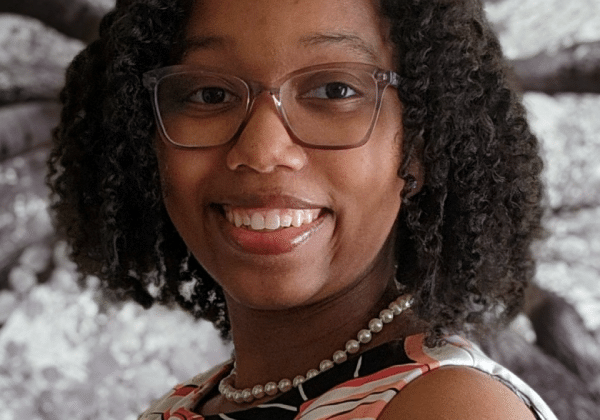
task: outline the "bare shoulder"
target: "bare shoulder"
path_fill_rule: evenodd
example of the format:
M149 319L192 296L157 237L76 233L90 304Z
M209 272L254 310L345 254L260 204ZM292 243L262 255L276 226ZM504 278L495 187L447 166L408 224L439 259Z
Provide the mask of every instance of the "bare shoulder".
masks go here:
M442 367L415 380L405 387L387 406L378 418L386 420L396 420L409 418L413 420L438 419L444 419L479 420L483 419L496 420L536 420L527 406L507 387L490 376L475 369L467 367Z

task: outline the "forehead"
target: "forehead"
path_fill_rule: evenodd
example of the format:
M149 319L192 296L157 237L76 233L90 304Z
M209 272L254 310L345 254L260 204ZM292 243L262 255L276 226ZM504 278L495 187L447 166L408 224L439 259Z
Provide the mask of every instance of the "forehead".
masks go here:
M388 40L388 25L380 16L376 0L227 0L209 0L195 2L186 31L185 62L206 61L218 66L229 61L242 65L253 66L268 63L273 67L297 67L335 61L349 61L364 62L388 68L392 65L393 48Z

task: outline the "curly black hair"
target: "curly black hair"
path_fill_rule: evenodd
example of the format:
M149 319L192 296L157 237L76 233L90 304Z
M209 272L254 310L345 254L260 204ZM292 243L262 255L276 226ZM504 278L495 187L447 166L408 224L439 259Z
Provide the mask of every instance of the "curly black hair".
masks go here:
M405 196L397 223L397 278L414 297L416 315L430 324L429 343L439 342L443 334L454 331L469 333L510 320L520 309L526 285L534 276L535 264L529 247L541 234L542 165L535 136L530 132L520 97L513 87L500 47L478 0L381 0L381 13L391 24L390 40L395 46L396 71L402 76L397 92L403 105L404 162L397 173L408 178L409 159L419 158L425 171L421 192L411 197ZM61 99L64 106L49 160L48 183L52 190L52 206L59 229L72 246L72 256L82 275L95 274L117 298L132 298L147 308L155 302L177 303L197 317L212 321L226 338L230 329L223 291L191 255L170 220L163 203L154 140L156 128L149 94L142 85L141 76L147 71L175 63L180 59L185 28L193 0L123 0L101 21L100 38L88 46L71 64Z

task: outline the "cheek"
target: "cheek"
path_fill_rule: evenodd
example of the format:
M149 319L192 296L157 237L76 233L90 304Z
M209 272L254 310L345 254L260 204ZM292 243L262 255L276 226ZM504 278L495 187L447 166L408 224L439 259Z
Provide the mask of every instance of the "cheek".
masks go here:
M329 162L329 170L328 177L332 186L330 190L338 192L333 198L335 205L334 212L336 216L336 252L338 256L343 255L342 264L354 265L359 263L361 255L367 260L373 260L376 254L381 250L393 227L401 204L401 193L405 182L397 176L401 160L401 134L396 135L392 132L390 136L372 138L363 150L359 148L337 156L334 162Z
M398 154L390 150L390 154L373 156L373 159L363 165L365 177L357 179L348 187L355 191L354 211L358 217L354 217L360 224L361 230L372 229L374 234L379 230L379 237L387 235L397 216L401 203L401 193L404 182L397 174L399 163Z
M185 232L193 228L198 229L197 223L200 219L203 201L202 187L206 184L210 170L210 159L196 151L188 150L179 150L161 142L157 148L157 155L158 159L163 201L171 219L177 229L185 240Z
M342 159L336 167L340 168L339 177L342 187L349 195L354 196L356 205L358 209L364 208L364 212L368 211L369 207L383 211L399 210L400 202L400 197L404 182L398 175L401 162L401 133L396 130L396 134L391 134L382 138L375 135L355 159L351 154L346 159Z
M383 107L375 130L366 146L363 157L354 170L356 174L353 182L356 189L360 188L360 197L356 197L356 211L361 217L361 226L364 234L370 236L369 232L364 232L367 228L374 230L375 240L386 239L396 219L401 203L401 193L405 182L398 175L402 157L402 134L401 123L396 116L402 111L396 106L389 107ZM352 184L347 186L352 189Z

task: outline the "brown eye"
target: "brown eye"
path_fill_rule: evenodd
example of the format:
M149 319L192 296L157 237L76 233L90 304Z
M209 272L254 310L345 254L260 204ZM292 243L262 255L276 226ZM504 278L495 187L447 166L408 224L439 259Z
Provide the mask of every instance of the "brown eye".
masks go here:
M348 99L353 97L357 95L357 93L353 88L348 85L344 83L338 82L334 82L330 83L327 83L312 90L303 96L320 99Z
M341 99L346 98L355 94L355 92L348 86L342 83L330 83L325 87L325 91L327 98L332 99Z
M200 89L190 96L190 100L194 102L199 102L205 104L221 104L227 102L233 101L233 95L222 88L216 87L206 87L201 89Z

